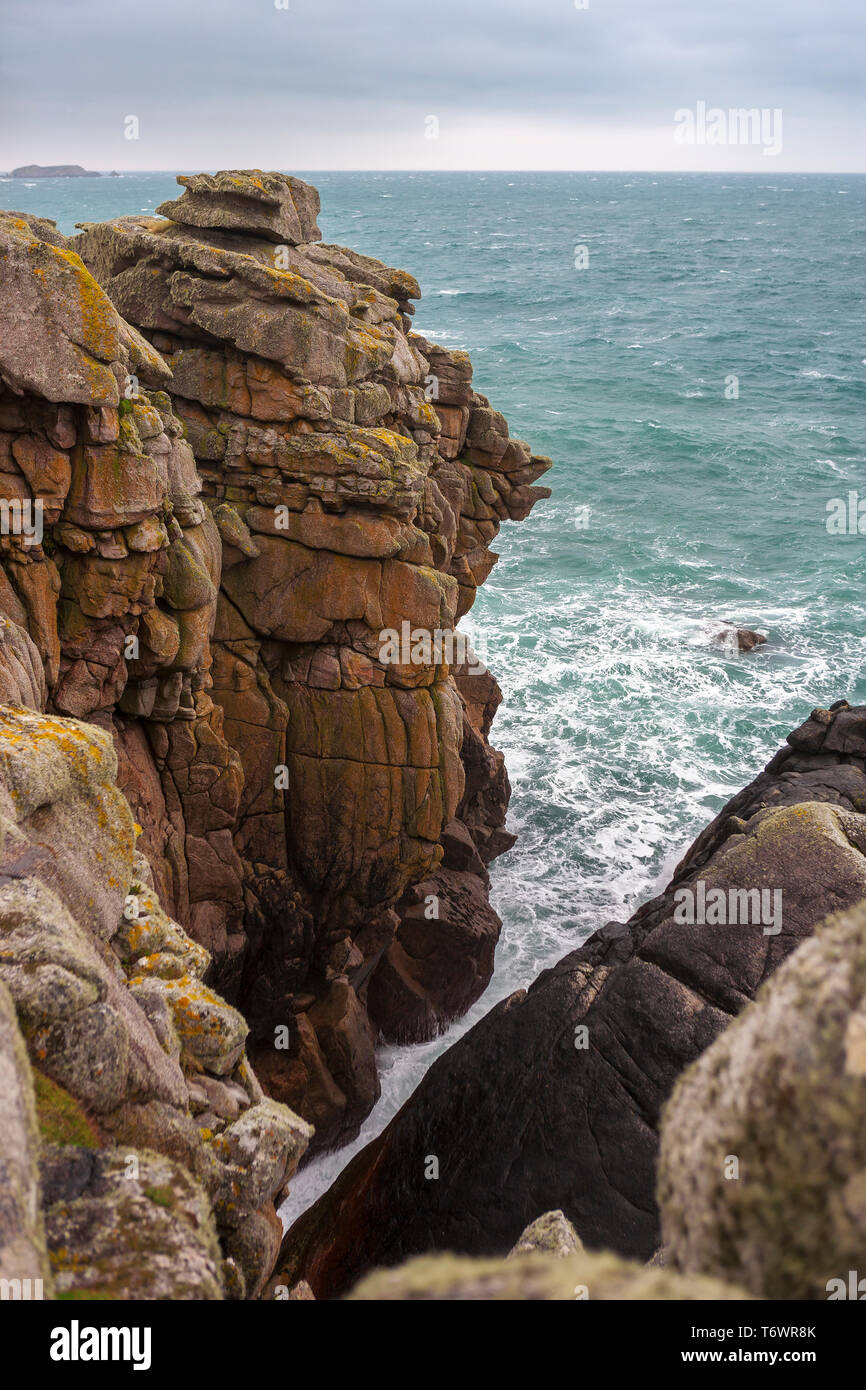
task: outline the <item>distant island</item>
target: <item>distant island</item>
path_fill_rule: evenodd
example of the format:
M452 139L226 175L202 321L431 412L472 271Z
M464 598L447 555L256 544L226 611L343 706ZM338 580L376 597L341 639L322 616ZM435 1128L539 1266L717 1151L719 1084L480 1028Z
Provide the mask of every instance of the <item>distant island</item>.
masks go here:
M12 170L9 176L13 178L88 177L100 177L104 176L98 171L87 170L79 165L66 165L48 166L31 165L22 166ZM116 171L112 171L112 176L117 176Z

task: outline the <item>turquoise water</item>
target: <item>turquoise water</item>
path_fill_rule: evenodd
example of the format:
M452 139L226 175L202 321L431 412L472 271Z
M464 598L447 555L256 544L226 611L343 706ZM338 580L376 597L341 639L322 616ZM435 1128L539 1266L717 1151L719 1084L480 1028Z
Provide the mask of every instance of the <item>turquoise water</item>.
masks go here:
M553 494L522 524L505 526L497 544L501 557L470 616L506 697L493 736L505 750L514 790L510 821L519 845L493 867L494 901L505 923L494 982L470 1016L435 1044L382 1051L385 1095L361 1137L369 1139L403 1101L434 1056L503 995L525 984L606 920L633 912L728 797L749 781L812 707L841 697L866 704L866 537L828 534L826 504L857 489L866 499L866 336L864 328L866 177L841 175L341 174L305 175L321 189L323 235L412 271L422 283L418 330L446 345L471 351L477 388L508 416L512 431L554 459ZM55 217L64 232L77 222L148 209L175 192L171 174L99 180L0 183L0 204ZM757 653L735 655L710 640L724 618L761 629L771 641ZM292 1211L308 1202L347 1160L347 1150L311 1166L294 1184ZM739 398L726 399L726 378L739 378ZM575 269L575 246L588 248L587 267Z

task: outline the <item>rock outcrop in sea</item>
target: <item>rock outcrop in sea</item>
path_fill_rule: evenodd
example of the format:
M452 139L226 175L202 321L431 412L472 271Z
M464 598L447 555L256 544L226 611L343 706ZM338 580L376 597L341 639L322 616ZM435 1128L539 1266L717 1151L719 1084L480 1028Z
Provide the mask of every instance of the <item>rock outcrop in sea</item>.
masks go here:
M25 166L20 166L12 170L8 176L9 178L32 179L65 177L63 178L102 177L100 172L86 169L79 165L64 165L44 166L32 164Z
M435 1301L466 1300L558 1301L755 1299L829 1301L863 1300L862 1253L866 1236L866 903L826 919L759 989L755 999L682 1076L662 1113L658 1194L664 1234L662 1255L640 1266L608 1252L588 1253L562 1211L551 1212L531 1224L507 1257L485 1258L431 1253L365 1276L348 1296L353 1300Z

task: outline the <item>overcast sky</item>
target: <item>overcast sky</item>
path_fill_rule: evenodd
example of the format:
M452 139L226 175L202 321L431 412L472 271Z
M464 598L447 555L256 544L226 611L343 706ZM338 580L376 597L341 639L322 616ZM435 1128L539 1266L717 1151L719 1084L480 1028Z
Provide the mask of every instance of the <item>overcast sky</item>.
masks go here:
M26 163L79 163L101 170L255 167L286 169L670 169L866 171L866 3L862 0L591 0L580 10L573 0L287 0L191 0L0 0L0 170ZM743 107L782 111L782 153L767 156L762 143L677 143L675 111L696 111L699 102L723 111ZM137 117L139 139L125 139L129 116Z

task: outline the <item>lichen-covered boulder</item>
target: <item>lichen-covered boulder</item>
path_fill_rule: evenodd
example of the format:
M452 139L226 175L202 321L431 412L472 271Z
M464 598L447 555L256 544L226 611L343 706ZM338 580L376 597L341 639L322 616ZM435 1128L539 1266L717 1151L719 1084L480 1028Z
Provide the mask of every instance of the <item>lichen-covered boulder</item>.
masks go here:
M680 1079L664 1112L658 1177L663 1235L669 1263L687 1276L710 1275L742 1284L756 1295L773 1299L827 1299L839 1279L847 1289L849 1270L862 1270L866 1236L866 909L865 905L827 919L760 990L755 1000Z
M321 240L321 234L316 224L320 203L316 188L292 176L255 170L241 171L222 171L215 175L178 176L178 181L185 190L179 199L164 203L156 210L159 214L189 226L216 229L254 231L275 241L291 245Z
M240 1060L249 1028L240 1013L192 975L182 974L176 977L161 978L160 983L172 1014L175 1030L181 1044L184 1061L207 1069L216 1076L228 1075ZM130 982L134 985L144 977L135 974Z
M33 710L0 708L0 813L8 827L0 853L0 864L5 872L20 877L24 864L30 874L38 868L40 878L55 891L77 921L94 936L106 940L115 930L133 874L134 824L128 804L116 787L117 759L111 740L103 731L77 721L53 718Z
M349 1301L731 1301L749 1299L749 1293L714 1278L681 1276L670 1271L633 1264L607 1252L595 1254L584 1252L573 1254L528 1253L505 1259L475 1259L446 1254L417 1257L394 1269L379 1270L365 1277L347 1296Z
M539 1217L526 1228L509 1254L509 1259L525 1254L540 1253L564 1257L583 1251L583 1245L572 1224L560 1210L545 1213Z
M219 1200L230 1224L236 1224L233 1214L261 1206L279 1194L295 1171L312 1135L312 1129L280 1104L270 1099L265 1099L249 1108L214 1139L212 1148L223 1164Z
M179 1066L168 1058L131 994L120 968L112 968L110 956L104 955L41 879L35 877L4 884L0 890L0 978L11 992L33 1061L97 1114L114 1112L131 1090L139 1100L156 1099L178 1106L185 1103L185 1087Z
M160 1155L145 1151L71 1151L48 1146L43 1156L42 1173L46 1204L45 1221L48 1248L56 1291L62 1298L125 1300L220 1300L224 1295L224 1260L206 1193L185 1168Z
M78 723L5 707L0 713L0 862L0 991L13 1004L18 1052L25 1044L37 1078L38 1137L33 1126L21 1137L22 1094L16 1049L0 1038L0 1068L6 1067L11 1150L9 1229L17 1221L24 1157L34 1164L45 1142L61 1146L50 1165L55 1190L63 1172L75 1188L70 1211L51 1211L52 1246L70 1296L110 1287L110 1267L132 1297L221 1297L223 1275L199 1240L201 1221L217 1232L232 1263L226 1286L232 1296L253 1296L270 1272L282 1232L274 1208L311 1137L310 1127L277 1102L266 1101L243 1052L248 1026L240 1013L201 981L211 958L161 907L146 860L134 849L136 831L127 803L110 780L117 762L106 734ZM144 1197L162 1205L162 1197L126 1188L102 1147L113 1140L121 1156L144 1150L177 1168L195 1190L181 1212L198 1233L193 1243L173 1219L151 1211ZM140 1235L153 1269L131 1276ZM178 1253L175 1286L168 1278L172 1252ZM166 1260L155 1259L164 1241Z
M0 322L0 376L17 391L30 391L49 400L113 406L118 404L120 389L111 364L120 361L122 342L121 317L74 252L42 240L25 216L13 213L0 213L0 264L3 276L3 310Z

